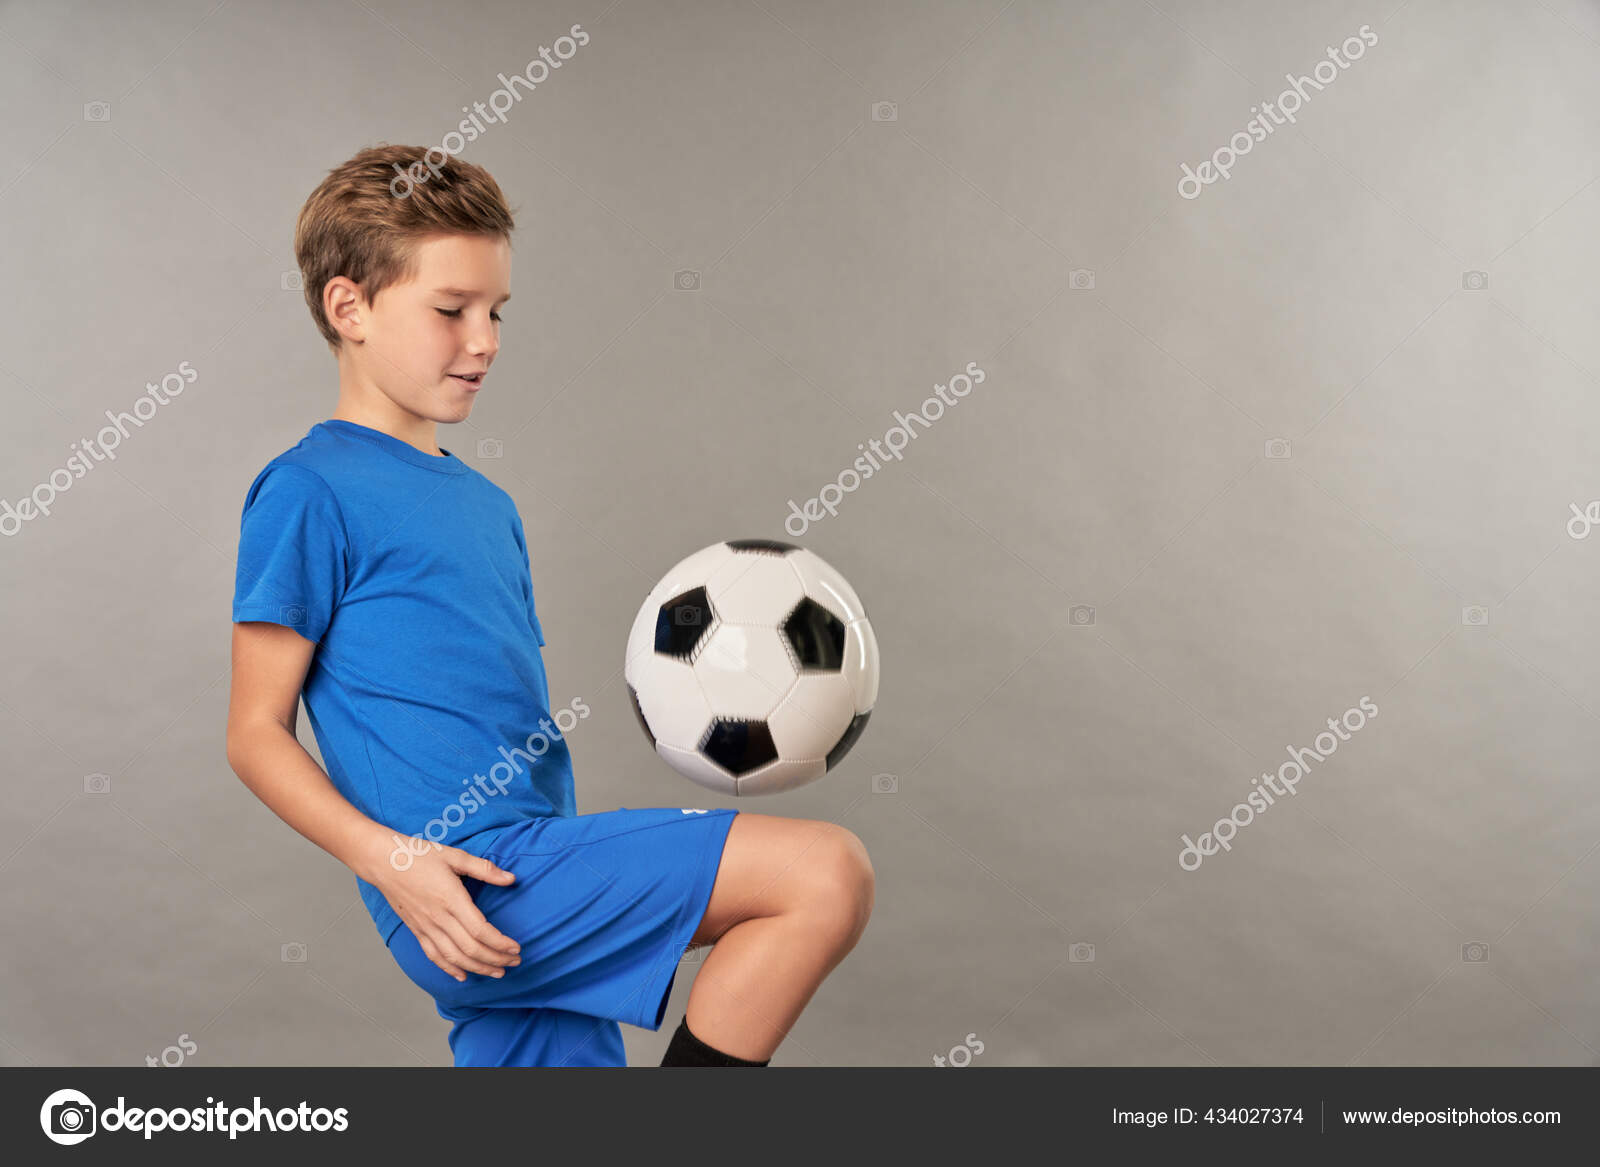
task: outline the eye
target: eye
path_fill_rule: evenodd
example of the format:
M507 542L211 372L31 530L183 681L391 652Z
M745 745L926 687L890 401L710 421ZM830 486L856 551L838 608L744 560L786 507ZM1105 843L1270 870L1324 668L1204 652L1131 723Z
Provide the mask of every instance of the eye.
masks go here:
M451 318L455 318L461 315L461 309L448 310L440 308L435 309L442 315ZM491 319L496 322L500 322L502 318L497 312L491 312Z

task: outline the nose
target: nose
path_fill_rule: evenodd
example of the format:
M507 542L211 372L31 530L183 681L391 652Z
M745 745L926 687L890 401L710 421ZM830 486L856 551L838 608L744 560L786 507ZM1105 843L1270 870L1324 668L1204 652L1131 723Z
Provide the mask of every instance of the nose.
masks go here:
M485 317L474 325L467 339L467 351L475 358L482 358L491 363L498 351L499 344L495 322Z

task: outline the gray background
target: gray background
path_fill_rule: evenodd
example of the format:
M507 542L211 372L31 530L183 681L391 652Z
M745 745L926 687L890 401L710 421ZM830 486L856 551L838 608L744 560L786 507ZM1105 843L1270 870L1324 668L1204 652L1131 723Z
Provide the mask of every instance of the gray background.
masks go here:
M633 720L619 673L630 618L651 584L683 554L727 536L784 537L782 518L969 360L989 379L800 540L849 575L871 610L885 663L878 710L847 763L816 785L741 808L842 822L868 842L879 878L874 922L777 1052L774 1065L925 1065L974 1033L977 1064L1600 1064L1599 540L1569 537L1570 508L1600 497L1600 9L1592 2L861 3L857 2L195 3L7 5L0 14L2 276L13 291L0 330L8 440L0 495L15 501L181 360L199 381L0 550L8 642L0 693L5 812L0 817L0 1062L138 1065L189 1034L192 1064L449 1064L444 1022L385 954L346 869L281 824L230 772L223 753L234 558L243 493L260 467L334 410L338 380L297 290L283 289L297 209L329 167L378 140L429 145L574 22L593 40L463 155L494 172L520 216L501 358L472 419L439 439L514 494L529 532L554 705L582 696L596 711L572 736L580 811L717 801L655 760ZM1381 714L1197 872L1178 867L1179 834L1207 831L1250 784L1366 695ZM1380 42L1193 202L1174 186L1271 98L1366 23ZM631 1061L654 1065L669 1036L624 1026ZM695 968L684 965L667 1016L681 1016Z

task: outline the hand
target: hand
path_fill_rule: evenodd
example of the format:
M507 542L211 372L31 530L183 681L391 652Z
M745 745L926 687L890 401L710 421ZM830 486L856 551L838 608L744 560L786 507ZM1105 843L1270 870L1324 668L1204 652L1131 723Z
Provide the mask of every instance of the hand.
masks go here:
M496 929L478 909L459 877L466 876L503 886L515 881L514 874L499 868L489 861L454 847L426 842L402 870L388 861L368 878L414 934L427 957L458 981L466 981L466 970L502 979L505 968L520 965L520 945Z

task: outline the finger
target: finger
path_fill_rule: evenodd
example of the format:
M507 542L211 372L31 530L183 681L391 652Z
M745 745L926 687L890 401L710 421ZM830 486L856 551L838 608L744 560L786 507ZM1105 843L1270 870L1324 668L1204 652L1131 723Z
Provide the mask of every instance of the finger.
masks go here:
M453 864L455 871L483 881L504 885L515 880L514 873L504 870L487 859L458 850L453 858L459 861Z
M519 957L521 948L519 943L496 928L483 914L463 888L463 895L455 912L455 917L465 926L469 939L482 946L481 958L496 960L503 964L517 962L506 957Z
M508 967L514 967L520 964L521 946L517 941L501 932L478 911L476 920L468 919L461 920L470 935L483 946L488 955L483 958Z
M472 971L498 978L504 976L504 969L494 961L508 959L474 939L464 924L453 916L440 922L461 953L458 963Z
M452 927L460 928L447 918L437 926L442 930L435 934L435 942L445 957L456 966L459 974L455 978L465 982L465 972L472 972L484 975L492 975L500 971L463 952L461 946L452 933Z

